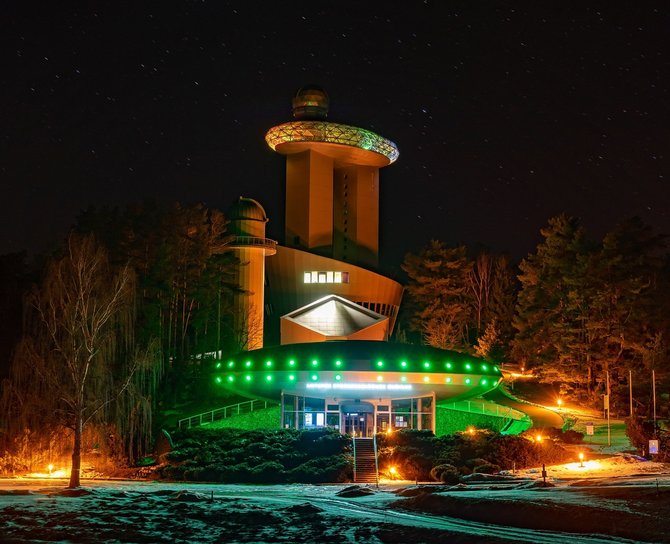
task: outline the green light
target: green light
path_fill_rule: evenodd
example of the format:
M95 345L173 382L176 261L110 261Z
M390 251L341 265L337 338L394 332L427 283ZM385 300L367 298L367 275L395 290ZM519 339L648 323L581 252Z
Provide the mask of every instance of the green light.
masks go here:
M290 367L291 366L295 366L295 360L291 359L289 362Z
M251 361L246 361L245 364L246 367L251 367L252 364Z
M488 366L486 364L482 364L481 367L483 371L488 371Z
M266 378L267 381L272 381L273 378L272 375L267 375Z
M471 370L472 368L471 364L467 363L466 362L465 367L467 370Z
M271 360L267 360L269 361L265 361L267 362L265 363L267 367L271 367L273 363L272 362Z
M317 381L318 379L318 375L314 374L312 374L311 377L312 381Z
M220 376L217 376L215 379L215 380L217 383L221 383L222 381L222 380Z
M451 369L452 367L452 363L448 362L445 365L447 369Z
M447 382L445 383L452 383L452 377L447 377L445 381Z
M383 367L384 364L383 361L379 360L381 361L377 361L377 363L376 363L378 367Z
M217 369L221 367L221 362L217 362L216 367Z
M251 381L252 377L251 379L251 375L247 374L246 376L245 374L245 380L247 381Z
M313 359L311 363L313 366L317 366L318 364L318 360L314 359L314 361Z
M336 366L339 367L343 364L342 363L341 360L336 360L335 363Z
M294 381L295 379L295 375L292 374L288 376L289 381Z
M493 368L495 372L499 371L499 368L496 366L493 367Z
M403 368L407 367L407 362L405 361L401 361L401 367L403 367Z
M465 384L469 385L471 383L471 379L470 378L466 378L465 380Z
M430 363L428 362L424 362L424 365L423 363L424 368L430 368Z
M340 381L342 380L342 376L340 374L336 374L334 377L336 381Z
M482 384L480 385L487 385L487 381L486 379L482 379L480 383Z
M230 376L229 375L227 379L229 382L233 382L235 378L233 378L235 377L231 375Z
M406 382L407 381L407 377L405 376L401 376L400 380L403 382Z
M228 362L228 367L230 368L234 367L234 360L233 362L232 360Z

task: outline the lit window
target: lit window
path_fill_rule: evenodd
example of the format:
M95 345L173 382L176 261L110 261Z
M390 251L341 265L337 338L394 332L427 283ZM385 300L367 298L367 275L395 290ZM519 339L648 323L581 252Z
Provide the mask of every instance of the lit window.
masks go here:
M308 284L313 284L320 283L318 284L339 283L349 283L349 272L333 271L308 271L303 273L303 283Z

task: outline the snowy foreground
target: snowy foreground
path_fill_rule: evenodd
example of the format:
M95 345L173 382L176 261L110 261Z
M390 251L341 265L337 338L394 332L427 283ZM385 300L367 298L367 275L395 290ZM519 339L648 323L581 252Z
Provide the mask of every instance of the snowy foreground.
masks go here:
M79 490L65 491L66 480L0 479L0 542L131 542L154 543L195 542L285 542L289 543L362 542L418 543L513 542L549 543L670 542L670 466L623 456L616 457L548 468L548 487L544 487L539 470L501 476L476 475L460 486L415 485L411 482L388 482L376 488L341 485L283 485L271 486L87 480Z

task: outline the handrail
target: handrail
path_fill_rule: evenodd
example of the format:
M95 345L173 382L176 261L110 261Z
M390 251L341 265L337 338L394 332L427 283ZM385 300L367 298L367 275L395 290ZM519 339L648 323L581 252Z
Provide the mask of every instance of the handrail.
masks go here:
M353 444L353 458L354 462L353 467L353 479L355 483L356 481L356 440L355 433L352 438Z
M187 428L202 425L205 423L211 423L217 420L225 419L234 415L238 415L242 413L252 412L255 410L263 409L268 407L268 401L264 401L257 399L243 402L202 413L179 420L178 424L178 428L182 429L182 425L188 423ZM262 407L257 405L262 403Z
M378 463L377 444L376 437L377 433L373 433L373 445L374 453L375 465L375 469L376 487L379 488L379 474Z
M268 238L251 236L230 235L223 239L221 246L222 248L240 246L257 246L264 247L271 250L276 250L277 242L274 240Z
M526 415L522 412L513 408L499 405L494 403L486 402L473 402L469 400L465 401L458 401L450 403L441 403L438 407L471 413L480 413L480 414L519 420L525 419Z

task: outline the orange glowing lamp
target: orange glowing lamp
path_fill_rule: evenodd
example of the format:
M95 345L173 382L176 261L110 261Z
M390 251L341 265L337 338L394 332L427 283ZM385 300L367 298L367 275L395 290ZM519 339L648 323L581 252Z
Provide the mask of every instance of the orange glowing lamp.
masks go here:
M581 467L585 466L584 465L584 454L583 452L579 452L580 466Z

